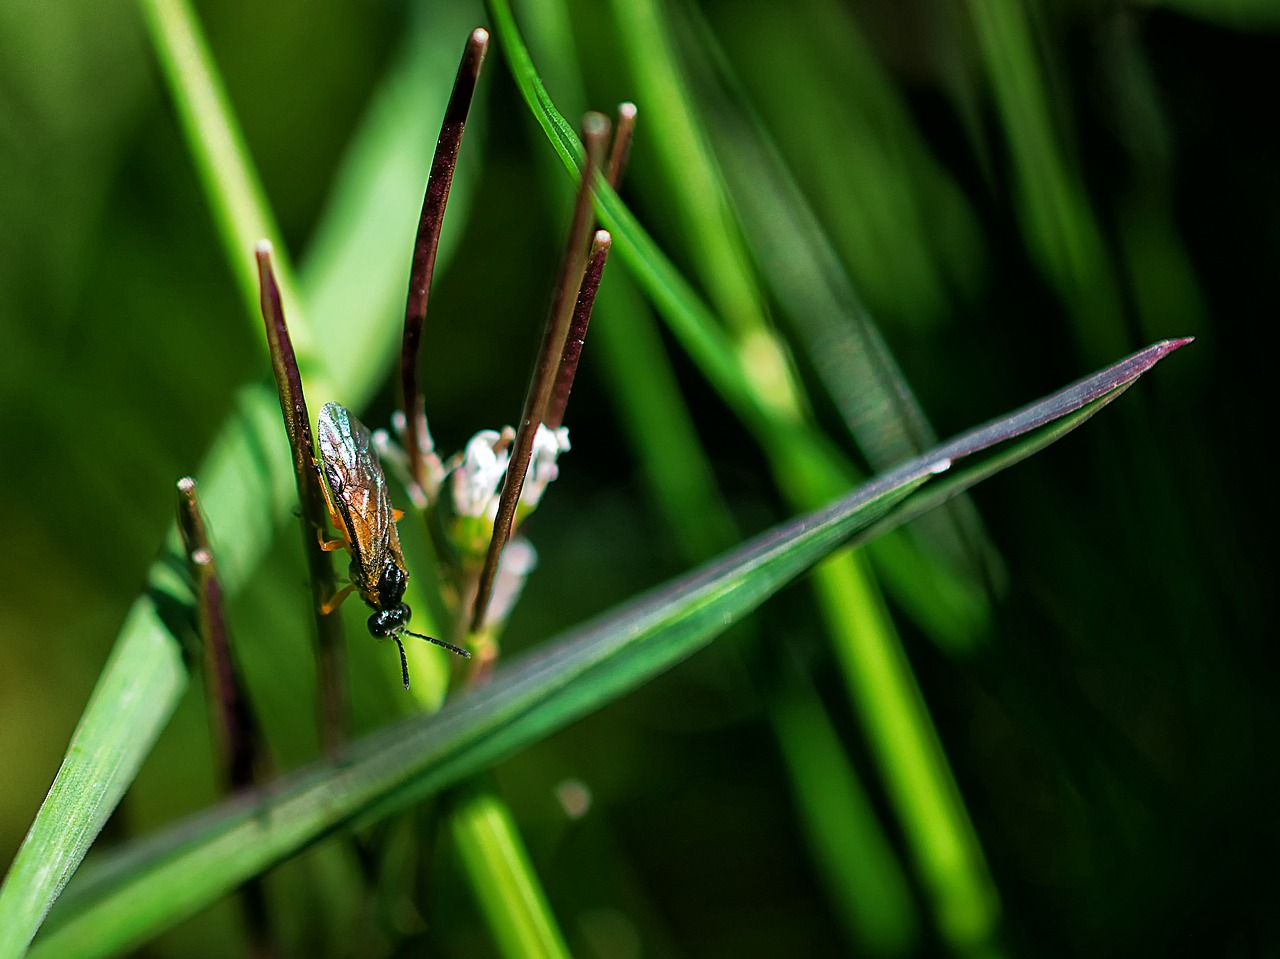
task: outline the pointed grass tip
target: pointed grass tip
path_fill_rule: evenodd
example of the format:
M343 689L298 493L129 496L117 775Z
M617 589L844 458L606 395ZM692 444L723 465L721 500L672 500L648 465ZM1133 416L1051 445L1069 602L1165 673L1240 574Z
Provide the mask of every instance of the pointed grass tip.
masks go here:
M1138 352L1134 357L1144 357L1147 362L1143 368L1144 372L1171 353L1193 342L1196 337L1188 336L1159 341Z

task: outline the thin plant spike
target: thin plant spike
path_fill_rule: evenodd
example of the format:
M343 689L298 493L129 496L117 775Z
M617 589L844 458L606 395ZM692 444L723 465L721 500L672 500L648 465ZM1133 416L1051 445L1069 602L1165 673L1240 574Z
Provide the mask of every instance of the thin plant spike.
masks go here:
M231 657L220 581L203 517L199 508L196 481L189 476L178 480L178 525L195 587L209 706L217 733L225 783L228 793L253 787L256 777L258 729L251 708ZM246 927L256 956L274 956L278 951L262 879L259 875L245 881L238 891Z
M272 249L269 241L261 240L255 250L260 278L261 304L271 358L292 455L298 494L302 512L303 549L307 560L316 628L322 740L328 753L337 749L345 738L346 694L341 657L343 653L341 618L324 614L322 608L337 590L332 564L320 546L316 531L325 530L329 515L320 481L314 441L300 375L285 319L271 261Z
M637 113L637 106L629 101L621 103L618 108L613 141L610 152L606 170L606 179L610 186L616 190L626 167L634 135Z
M547 428L554 430L562 425L565 410L577 369L606 260L611 247L611 237L607 230L598 230L593 240L590 256L576 303L572 321L561 359L554 390L543 421Z
M421 338L444 215L467 118L489 42L489 33L482 28L475 28L468 38L444 115L426 188L411 266L400 362L402 405L406 420L403 439L408 457L410 474L422 489L428 488L424 458L435 455L428 445L424 406L417 381L417 371Z
M534 437L546 411L559 369L572 316L572 310L585 268L587 237L592 218L591 193L609 135L610 123L601 113L589 112L583 117L582 132L586 154L567 242L543 338L530 384L515 443L502 487L493 534L477 586L470 631L479 632L482 628L502 550L511 534L517 507L532 453Z
M227 788L236 790L252 784L256 754L254 721L231 658L220 582L203 518L198 505L196 481L189 476L178 480L178 523L195 589L207 687Z
M598 230L594 237L586 271L579 292L572 323L560 364L555 387L544 421L548 428L555 429L562 425L564 412L581 353L606 259L611 247L611 236L606 230ZM610 187L616 188L626 167L634 135L637 109L634 103L626 102L619 105L612 143L606 165L605 178Z

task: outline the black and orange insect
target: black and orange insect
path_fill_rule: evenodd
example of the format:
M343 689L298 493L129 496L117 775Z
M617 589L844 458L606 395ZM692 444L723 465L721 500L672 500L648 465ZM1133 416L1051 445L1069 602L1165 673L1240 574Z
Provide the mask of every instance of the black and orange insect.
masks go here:
M408 576L395 524L402 514L392 507L382 466L367 428L344 407L331 401L321 409L317 424L319 465L331 521L342 538L329 541L321 537L321 547L327 551L345 548L351 552L350 582L322 606L322 612L331 614L354 589L374 612L368 619L368 629L375 638L393 637L399 649L405 688L409 687L408 667L401 636L405 634L419 637L469 659L471 653L447 642L407 629L412 610L403 602Z

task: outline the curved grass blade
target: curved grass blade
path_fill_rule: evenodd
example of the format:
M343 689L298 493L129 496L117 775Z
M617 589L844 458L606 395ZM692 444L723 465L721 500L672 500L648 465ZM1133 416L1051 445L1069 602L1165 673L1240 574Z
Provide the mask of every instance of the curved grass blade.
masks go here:
M641 599L610 618L578 630L541 651L499 668L489 685L445 705L441 712L388 727L344 749L333 762L316 764L127 849L98 864L65 894L33 956L102 956L137 943L334 830L381 818L450 786L622 694L695 651L782 586L872 522L932 474L940 462L930 460L863 488L836 506L773 531L673 587Z
M471 782L452 795L448 810L449 829L489 925L495 936L502 955L522 959L567 959L570 955L533 868L513 817L505 802L488 786Z
M175 526L162 557L151 569L149 588L137 598L122 627L120 636L73 736L64 761L0 889L0 958L21 955L57 896L129 786L186 687L189 675L178 638L189 630L195 602L185 581L175 574L185 563ZM208 456L201 473L205 480L204 510L214 528L235 528L242 523L247 535L228 538L219 544L220 573L228 594L241 585L267 545L251 530L272 528L278 516L271 504L286 502L293 481L287 451L280 439L278 404L272 392L260 387L243 394L231 425Z
M294 326L295 345L301 355L311 356L313 339L309 328L302 320L303 313L285 248L219 74L188 0L140 0L140 7L165 77L201 182L241 295L252 311L258 295L257 268L253 253L256 242L266 238L278 252L277 270L283 302Z
M46 914L131 782L185 688L188 672L154 605L139 602L129 614L125 640L117 644L72 739L63 764L0 889L0 957L22 956ZM129 715L128 728L134 735L118 735L119 726L99 721L104 707L131 700L139 705Z
M1031 10L1021 5L972 0L965 4L1001 122L1017 183L1015 200L1030 251L1071 311L1078 343L1087 359L1114 354L1123 344L1125 327L1120 295L1103 230L1093 210L1084 177L1070 156L1054 118L1045 58L1038 52Z
M920 931L920 920L904 870L878 819L874 805L850 764L838 734L815 691L798 675L785 681L770 708L774 731L782 747L777 754L788 767L800 825L818 870L826 876L825 891L834 911L842 919L851 942L870 955L887 957L912 955L916 950Z
M128 848L106 860L70 888L33 956L100 956L137 943L222 896L238 884L337 830L389 815L463 779L620 696L699 649L787 583L842 546L882 534L1042 448L1087 418L1185 340L1160 342L1033 405L963 435L852 492L833 505L780 526L696 572L497 670L490 684L448 704L436 715L410 719L351 744L334 763L319 763L278 781L256 794L227 803ZM998 456L912 495L923 483L958 459L1020 436L1025 438Z
M708 52L708 67L695 77L709 108L704 111L722 171L733 188L745 240L827 391L873 471L885 469L935 444L938 438L827 235L777 147L749 103L710 26L687 9L701 49ZM999 579L998 563L972 505L962 500L913 531L980 588ZM691 70L704 61L691 59Z
M597 183L596 202L601 221L613 236L615 248L636 281L701 372L769 454L786 493L804 509L829 499L854 481L852 466L828 439L795 413L796 405L790 397L774 403L771 390L757 390L741 366L738 350L718 319L607 184ZM887 585L909 613L931 634L955 643L980 629L987 615L984 594L920 551L907 550L896 537L877 542L875 554ZM505 0L488 0L498 44L527 103L565 167L576 176L581 164L581 145L545 90ZM920 590L916 584L925 576L937 586L932 592ZM770 342L764 352L776 356L776 349Z
M408 12L410 27L395 60L370 101L356 137L346 151L330 195L299 270L299 281L336 394L352 410L364 406L382 381L400 342L415 234L442 117L458 65L458 43L474 28L476 11L464 4L411 5ZM467 118L468 147L461 152L449 196L449 213L439 240L436 264L440 271L455 250L468 216L483 150L475 148L484 135L483 86Z
M187 685L187 670L178 642L193 609L190 593L171 573L183 564L175 530L149 576L154 587L143 592L131 608L49 793L0 888L0 957L20 956L130 783ZM418 22L405 57L395 64L350 153L355 159L343 175L322 228L324 262L363 296L374 317L387 316L384 356L394 348L396 300L403 296L407 257L400 272L385 267L389 259L380 241L388 236L408 251L414 223L413 199L419 197L435 131L424 99L434 94L443 102L451 76L449 70L423 73L421 64L441 59L421 56L431 37L442 44L435 20ZM213 527L239 532L219 542L219 565L227 595L234 595L266 553L279 521L288 517L296 499L287 448L280 434L279 405L273 391L253 386L243 391L198 472L206 512ZM217 139L216 131L234 129L225 98L197 89L211 68L194 19L167 0L147 0L157 24L155 43L172 81L182 85L189 140ZM253 242L275 232L261 195L235 166L248 160L241 145L199 160L211 206L224 206L220 227L230 260L242 255L251 269ZM349 301L323 286L318 274L304 273L303 291L322 332L350 322ZM372 337L359 340L342 372L342 389L352 394L370 394L382 359L365 355ZM321 365L311 357L299 355L308 391L331 392L312 375ZM256 292L244 288L246 313L259 329ZM469 191L454 184L453 214L465 208ZM395 161L406 155L422 157L422 170ZM194 74L182 50L198 52ZM372 249L351 250L373 238ZM191 141L194 153L206 149Z

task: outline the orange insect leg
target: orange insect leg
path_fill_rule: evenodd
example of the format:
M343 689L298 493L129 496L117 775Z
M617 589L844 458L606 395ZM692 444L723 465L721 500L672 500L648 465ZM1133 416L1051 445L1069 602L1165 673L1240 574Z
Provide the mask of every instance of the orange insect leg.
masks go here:
M340 590L328 601L320 606L320 610L322 614L327 615L336 610L355 587L355 584L349 584Z
M340 548L350 548L349 537L340 514L334 505L328 485L325 481L318 466L313 461L313 465L316 470L317 480L324 497L331 524L341 535L341 539L327 540L322 529L317 531L317 536L321 549L326 552L334 551Z
M345 539L327 540L323 530L317 530L317 537L321 550L327 552L334 551L341 548L349 548L349 545Z

